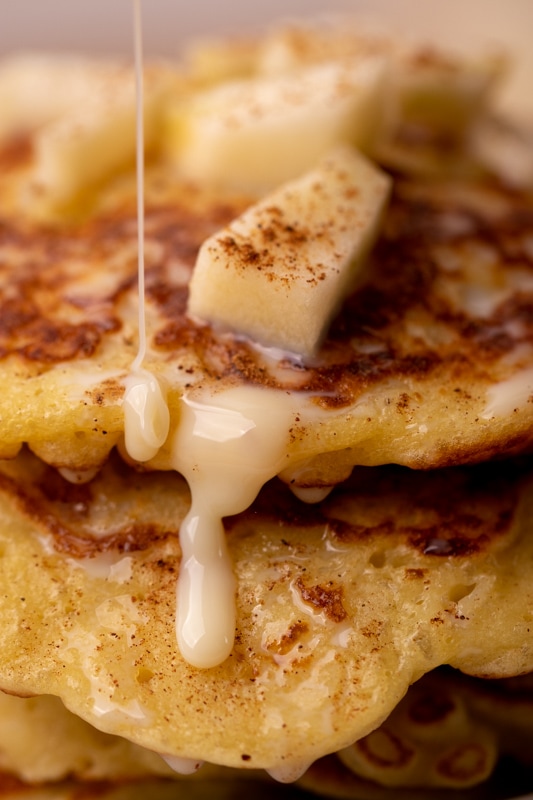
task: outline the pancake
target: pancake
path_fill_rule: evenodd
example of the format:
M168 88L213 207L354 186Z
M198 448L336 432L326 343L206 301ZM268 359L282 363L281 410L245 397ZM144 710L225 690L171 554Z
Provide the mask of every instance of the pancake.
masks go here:
M124 775L192 769L202 762L232 769L265 771L282 782L295 780L315 761L340 750L345 764L387 719L401 718L399 703L412 684L444 663L485 680L532 672L530 564L533 414L532 325L533 196L529 187L509 186L470 149L468 113L454 142L430 129L429 150L435 164L445 157L445 169L420 169L417 136L408 125L370 153L393 177L392 196L375 246L319 349L310 356L276 350L188 314L188 287L201 244L258 200L259 190L192 179L170 148L165 126L150 126L152 140L145 195L147 338L142 381L153 376L170 426L146 458L130 446L131 380L142 351L138 322L136 189L132 165L121 151L111 170L87 170L89 152L97 158L92 120L67 113L66 117L13 131L0 145L0 378L9 389L0 399L0 561L5 591L0 599L0 689L15 695L59 698L69 711L125 748ZM162 67L153 112L160 122L200 96L195 78ZM188 621L209 640L221 613L221 633L207 657L187 650ZM118 139L112 90L95 128ZM293 244L308 239L301 219L289 226ZM136 746L150 752L136 760Z
M284 419L277 431L283 458L270 470L301 486L330 486L347 475L352 466L394 462L420 469L472 462L530 450L532 442L532 203L530 194L507 189L474 168L457 178L443 177L433 180L396 175L391 205L363 282L341 310L319 352L311 359L258 347L255 343L187 316L187 287L201 242L244 210L256 198L227 189L189 184L161 150L148 172L146 195L146 281L148 344L145 366L167 387L172 426L165 447L145 466L168 470L173 464L172 443L186 397L209 396L215 405L233 389L264 388L260 402L282 404ZM0 280L0 380L10 389L0 399L0 457L12 457L24 442L47 463L86 476L102 465L113 447L122 443L124 428L123 398L126 378L137 350L137 322L135 185L126 174L86 191L81 201L44 221L35 215L39 196L29 191L37 169L40 129L4 142L0 149L4 176L0 190Z
M531 473L527 464L442 470L420 474L400 467L360 469L319 506L305 506L277 482L268 485L250 511L226 520L226 534L237 583L237 625L234 651L224 662L210 669L193 668L177 651L175 635L175 594L180 556L178 529L190 502L186 484L176 473L138 473L114 458L90 484L74 487L26 451L2 466L0 521L2 586L0 605L0 687L13 694L55 694L72 711L103 731L122 736L160 754L235 767L265 769L286 780L294 778L320 756L343 748L374 730L393 710L411 683L440 664L449 664L475 676L498 678L533 671L531 636Z
M531 676L490 682L468 679L453 670L436 670L413 685L389 718L374 732L344 752L317 761L296 784L324 796L355 798L377 798L409 791L419 800L429 796L445 796L446 787L462 791L462 798L494 797L499 757L515 757L515 773L532 765L531 752L523 744L531 740ZM19 796L26 797L36 786L58 798L82 792L84 797L138 797L169 798L208 796L243 798L253 791L255 796L267 798L275 785L264 773L209 766L190 776L177 776L159 757L120 738L100 732L66 710L59 699L48 696L20 698L0 693L0 782L0 797L11 797L18 780ZM301 796L279 785L274 789L279 797ZM509 790L520 791L518 774ZM342 782L334 782L335 770Z

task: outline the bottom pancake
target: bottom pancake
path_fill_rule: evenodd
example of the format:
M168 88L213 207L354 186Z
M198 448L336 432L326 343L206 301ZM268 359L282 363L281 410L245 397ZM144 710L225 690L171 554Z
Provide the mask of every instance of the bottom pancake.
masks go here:
M20 698L0 693L0 797L79 798L99 797L129 800L146 797L156 800L188 800L210 798L242 800L252 793L260 800L272 796L273 790L280 799L298 800L302 788L325 797L376 800L402 797L422 800L427 797L496 798L496 784L507 771L508 791L533 788L533 675L504 681L489 681L467 678L459 672L445 669L433 671L415 684L380 728L342 753L319 760L302 777L294 790L276 785L263 773L207 765L191 776L178 776L157 755L118 737L102 733L66 710L59 699L48 696Z
M441 664L449 664L473 675L501 678L533 671L533 472L527 461L421 473L399 468L361 469L317 507L300 503L279 481L269 483L249 511L224 521L237 584L236 644L230 657L217 667L201 670L183 661L175 641L176 589L180 559L178 528L190 502L186 485L177 474L137 473L113 458L91 483L74 487L26 451L15 460L2 462L0 482L0 688L21 695L58 695L69 709L103 731L123 737L163 756L248 769L265 769L283 781L295 780L317 758L348 747L383 724L412 683Z

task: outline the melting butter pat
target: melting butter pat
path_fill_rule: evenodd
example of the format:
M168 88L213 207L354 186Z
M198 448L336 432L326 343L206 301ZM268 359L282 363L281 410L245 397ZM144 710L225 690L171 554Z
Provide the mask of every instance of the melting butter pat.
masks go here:
M313 354L329 326L333 316L358 277L365 259L376 238L390 189L390 178L360 153L348 147L335 148L315 169L281 187L202 244L191 280L188 309L190 314L247 336L264 346L275 347L303 355Z
M370 56L364 59L318 64L288 75L258 77L240 80L228 81L169 106L166 117L166 149L187 178L250 190L266 191L309 170L333 147L339 144L350 144L366 151L385 126L389 72L387 58Z

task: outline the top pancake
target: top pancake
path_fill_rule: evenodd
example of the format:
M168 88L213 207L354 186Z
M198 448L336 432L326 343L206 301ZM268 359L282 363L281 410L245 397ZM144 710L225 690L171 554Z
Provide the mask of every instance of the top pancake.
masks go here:
M313 362L263 352L251 343L192 320L186 316L187 286L198 248L205 237L236 215L251 200L186 185L170 169L157 167L149 174L146 205L147 307L149 343L146 365L168 384L175 423L180 395L201 387L217 393L237 385L258 385L297 396L298 413L287 439L288 468L323 454L336 454L298 472L300 483L333 482L353 464L401 463L413 467L431 467L482 460L532 447L533 328L533 202L527 197L476 181L419 181L396 178L390 209L363 286L348 299ZM137 352L137 319L135 194L133 179L124 178L101 194L96 209L82 222L64 221L47 227L14 210L9 179L0 184L0 380L6 389L0 398L0 456L9 457L25 442L49 464L77 469L98 467L122 436L124 379ZM21 182L32 151L3 148L0 160ZM154 465L169 467L164 450Z
M273 402L285 409L281 431L283 458L276 467L284 479L303 487L326 486L344 479L354 465L375 465L392 462L418 468L468 463L530 450L533 442L533 199L530 193L507 190L487 174L459 136L451 148L449 131L428 141L436 161L447 165L418 177L395 171L391 204L359 288L346 301L317 355L308 359L263 348L253 342L190 318L186 313L188 285L200 244L258 198L225 189L188 183L157 138L150 117L151 157L146 184L146 284L148 347L144 367L156 374L167 391L172 425L167 443L147 467L169 469L173 464L172 441L183 411L182 397L202 397L216 407L230 388L262 387L265 418ZM47 186L43 183L42 136L53 142L59 123L62 146L76 148L77 127L66 113L64 126L54 118L33 131L26 129L0 141L0 380L6 389L0 398L0 457L13 457L24 442L47 463L88 475L103 464L115 444L122 448L124 383L138 350L136 194L133 164L121 164L122 172L94 184L71 203L45 215ZM195 81L157 65L147 72L149 99L198 92ZM398 131L396 145L412 156L424 149L409 126ZM122 84L123 71L109 68L117 83L117 105L133 95L131 84ZM104 111L112 116L113 106L103 93ZM98 105L88 103L88 115L98 113ZM90 84L93 67L83 66Z

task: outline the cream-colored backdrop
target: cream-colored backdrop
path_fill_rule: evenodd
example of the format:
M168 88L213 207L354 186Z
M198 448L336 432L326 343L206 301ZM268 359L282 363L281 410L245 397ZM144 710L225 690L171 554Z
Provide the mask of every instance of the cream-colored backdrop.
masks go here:
M174 53L185 38L203 33L244 31L256 29L281 16L309 16L326 11L357 12L375 18L386 18L397 30L444 39L461 48L468 48L481 43L508 44L521 58L508 94L509 102L526 108L533 114L533 90L529 87L533 76L533 0L258 0L218 0L144 0L145 42L147 52ZM4 0L0 0L0 53L11 49L46 48L69 50L129 51L131 36L131 0Z

